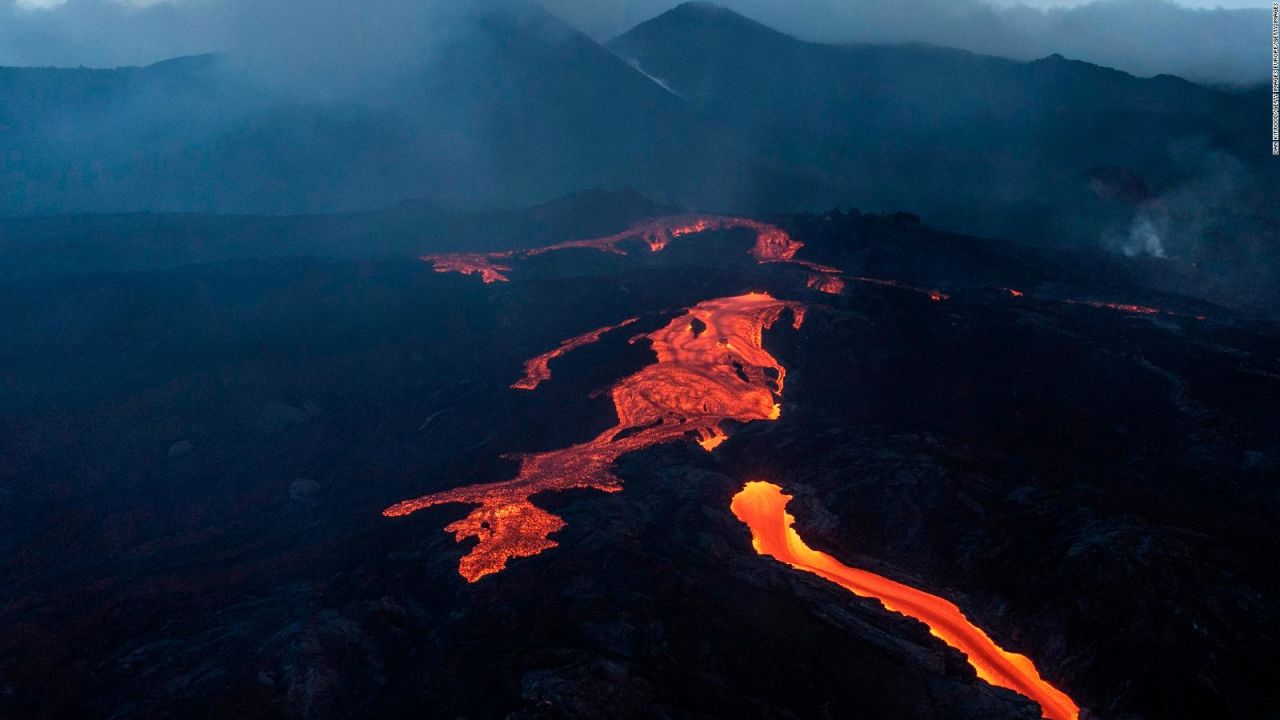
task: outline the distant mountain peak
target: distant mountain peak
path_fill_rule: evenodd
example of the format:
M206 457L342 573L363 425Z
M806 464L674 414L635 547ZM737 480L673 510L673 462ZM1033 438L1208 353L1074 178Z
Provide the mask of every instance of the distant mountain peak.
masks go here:
M724 13L737 14L718 4L704 0L689 0L678 5L669 12L674 13Z
M683 3L637 26L621 37L625 37L638 32L658 31L667 32L678 29L692 32L742 35L746 34L791 39L789 36L735 11L711 2L700 0L693 0Z
M149 64L145 68L149 70L180 69L206 69L224 61L226 57L225 53L205 53L201 54L174 57Z

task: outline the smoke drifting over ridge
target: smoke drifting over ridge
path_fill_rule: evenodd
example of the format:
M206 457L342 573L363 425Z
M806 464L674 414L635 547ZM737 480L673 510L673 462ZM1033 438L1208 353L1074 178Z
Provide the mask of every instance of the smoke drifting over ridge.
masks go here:
M1249 83L1264 81L1269 68L1261 51L1269 47L1270 15L1258 5L1233 9L1191 7L1168 0L1098 0L1061 7L1035 7L1036 3L992 2L985 0L854 0L799 0L783 3L767 0L722 0L717 3L800 38L822 42L924 42L1019 59L1032 59L1056 53L1141 75L1174 74L1195 80ZM671 6L666 0L635 0L605 7L590 0L545 0L546 6L596 36L611 36Z
M0 54L32 50L27 62L98 65L138 64L185 53L226 51L225 55L115 72L8 70L0 110L0 152L11 158L0 175L0 216L92 212L313 213L376 209L409 199L467 208L524 207L584 188L633 188L663 203L735 213L818 211L839 205L874 212L909 211L953 231L1218 266L1224 277L1251 277L1228 289L1233 297L1275 294L1275 227L1266 197L1275 186L1274 166L1261 166L1253 152L1265 116L1251 110L1256 92L1218 92L1169 78L1144 80L1058 57L1022 64L918 45L837 47L798 41L725 9L693 3L645 23L602 48L555 15L591 30L592 17L579 0L377 0L358 5L323 0L181 0L139 7L112 0L69 0L58 8L25 10L0 5ZM889 43L935 27L988 43L1001 32L997 20L1021 13L1147 12L1175 17L1244 17L1189 9L1156 0L1121 0L1064 11L1003 10L972 0L907 12L884 0L870 0L851 8L809 0L790 13L762 0L725 0L781 30L816 38L820 11L845 14L825 27L830 40L865 16L864 32ZM613 6L640 16L661 9L655 0ZM66 29L63 45L37 41ZM1169 48L1198 48L1188 39ZM886 142L891 153L868 152Z
M892 0L799 0L782 4L773 0L722 0L722 5L802 38L826 42L925 42L1020 59L1031 59L1057 53L1143 75L1170 73L1205 82L1256 83L1266 80L1269 15L1264 9L1190 8L1168 0L1099 0L1081 5L1043 8L977 0L919 0L908 4ZM219 51L263 51L272 62L315 65L317 59L356 75L361 67L399 64L397 53L419 50L441 24L438 15L475 2L382 0L355 4L333 0L258 0L176 0L156 2L129 0L25 0L0 9L0 64L104 67L150 63L180 55ZM606 4L593 0L543 0L544 7L601 41L675 6L674 0L623 0Z
M294 84L302 88L344 89L395 73L396 69L429 63L431 47L454 25L450 17L485 4L484 0L375 0L357 4L324 0L185 0L138 3L113 0L70 0L48 9L23 9L17 6L0 9L0 65L113 67L150 64L179 56L226 52L233 64L253 70L264 80Z

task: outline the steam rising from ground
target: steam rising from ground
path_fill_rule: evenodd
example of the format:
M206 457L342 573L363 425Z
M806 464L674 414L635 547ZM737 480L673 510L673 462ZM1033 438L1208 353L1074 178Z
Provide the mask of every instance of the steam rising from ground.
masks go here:
M1280 260L1275 256L1276 226L1265 214L1268 193L1274 182L1232 154L1199 142L1188 142L1170 149L1170 157L1190 179L1157 190L1137 203L1128 219L1105 232L1101 241L1104 248L1128 257L1174 258L1190 267L1208 266L1235 285L1233 292L1239 297L1244 293L1273 294L1280 279ZM1169 288L1191 295L1203 295L1204 287L1190 286Z
M1119 241L1119 250L1127 257L1134 257L1143 255L1157 257L1165 257L1165 249L1161 238L1162 234L1155 224L1160 220L1145 210L1141 210L1136 215L1131 225L1128 235Z

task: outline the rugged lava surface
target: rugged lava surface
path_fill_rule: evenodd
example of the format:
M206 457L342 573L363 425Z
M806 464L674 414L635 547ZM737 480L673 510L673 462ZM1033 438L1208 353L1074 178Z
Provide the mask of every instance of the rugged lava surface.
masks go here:
M771 326L785 309L791 309L797 329L804 319L802 305L777 300L763 292L701 302L644 339L650 340L657 362L617 382L611 393L619 422L588 442L553 451L522 455L520 474L512 480L460 488L397 503L383 511L386 516L402 516L439 504L458 503L479 505L467 517L446 527L459 541L472 536L480 541L460 562L459 573L472 582L503 569L509 559L535 555L558 544L547 536L565 527L562 519L534 505L529 498L536 494L586 488L614 492L622 487L610 467L623 454L690 436L709 451L726 438L722 425L728 421L777 420L785 370L762 346L762 330Z
M461 253L425 255L420 259L431 263L436 272L456 272L468 275L478 274L484 283L505 282L510 280L504 273L511 271L511 267L500 263L517 256L526 258L558 251L578 249L589 249L626 256L625 243L641 242L652 252L661 252L674 239L715 230L747 229L756 236L749 253L759 263L789 263L811 270L807 286L831 294L839 294L844 286L839 269L794 257L805 244L775 225L748 218L714 215L683 214L663 217L638 223L619 233L593 238L567 241L524 250L483 253Z
M919 624L812 574L759 557L729 505L747 477L785 487L798 534L816 552L954 604L999 647L1034 660L1038 675L1082 707L1081 718L1266 717L1279 705L1280 568L1280 344L1273 324L1180 296L1142 291L1126 261L937 233L914 218L839 212L753 219L805 245L798 255L834 272L792 262L756 262L757 227L712 227L648 253L636 230L677 211L586 196L528 213L442 226L427 243L415 223L349 224L257 243L200 243L196 260L154 263L157 240L134 252L62 257L61 272L0 287L0 717L122 717L600 717L809 717L1038 719L1037 703L984 681L962 655ZM439 273L418 257L481 253L507 282ZM560 545L471 584L458 570L495 567L504 538ZM402 497L462 497L391 521L380 513ZM584 246L531 254L520 249L620 234L622 254ZM530 513L532 531L477 523L495 507ZM813 274L842 281L839 295L809 285ZM480 531L459 543L438 529L455 524ZM531 366L537 390L511 389ZM803 326L785 321L803 302Z

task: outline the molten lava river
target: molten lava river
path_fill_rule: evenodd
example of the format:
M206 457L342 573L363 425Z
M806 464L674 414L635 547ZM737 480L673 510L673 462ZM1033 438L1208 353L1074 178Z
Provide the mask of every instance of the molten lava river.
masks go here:
M459 573L470 583L504 569L510 559L533 556L558 544L548 536L566 526L563 519L531 503L533 495L586 487L616 493L622 486L610 467L622 455L662 443L691 438L710 452L726 439L723 423L778 420L786 369L762 346L762 334L789 309L797 329L804 320L805 307L760 292L700 302L656 331L631 340L649 340L656 361L614 384L610 390L618 422L591 440L567 448L521 455L518 475L510 480L451 489L396 503L382 512L387 516L404 516L432 506L454 503L475 506L468 515L446 527L459 542L474 537L478 542L459 562ZM751 529L755 551L837 584L858 595L877 599L888 609L922 621L936 637L962 652L984 681L1015 691L1040 704L1044 717L1054 720L1076 720L1080 711L1070 698L1043 680L1029 658L1003 650L948 601L866 571L845 566L831 556L808 547L792 527L794 519L786 510L788 499L777 485L752 481L732 499L731 511ZM750 253L759 263L789 263L807 270L806 286L830 294L842 294L847 280L921 293L938 302L950 297L937 289L911 287L890 279L842 276L839 269L794 258L803 244L775 226L753 220L720 216L672 216L640 224L618 234L525 250L424 256L437 271L478 275L485 283L508 282L509 260L578 247L626 255L621 243L639 241L657 253L673 239L714 229L747 228L756 234ZM525 374L511 387L530 391L551 377L550 361L637 321L633 318L568 339L525 363ZM1146 308L1089 303L1144 313ZM1022 291L1008 290L1013 297L1022 297Z
M1053 720L1077 720L1080 710L1069 697L1041 678L1033 663L1025 656L1003 650L982 630L971 623L954 603L864 570L848 567L829 555L809 548L793 527L794 517L785 511L790 498L777 485L753 480L731 499L731 512L751 529L753 547L757 553L774 558L799 570L817 575L858 595L877 599L888 609L924 622L932 634L963 653L982 679L991 684L1012 690L1039 703L1044 717Z
M589 249L621 255L627 255L623 243L641 241L652 253L664 250L672 239L693 235L713 230L748 229L756 235L750 253L758 263L787 263L807 269L813 273L808 280L808 286L830 294L840 294L844 287L837 268L794 258L804 244L777 226L747 218L713 215L674 215L644 222L612 235L594 238L568 241L538 248L481 253L434 254L422 256L421 260L431 263L434 270L444 273L455 272L470 275L479 275L484 283L508 282L511 267L503 263L515 257L530 257L551 252L573 249Z
M631 318L617 324L596 329L562 342L557 348L537 356L525 362L525 375L510 386L515 389L534 390L537 386L551 377L549 366L550 361L558 357L582 346L598 342L604 334L637 322L639 318Z
M780 411L777 399L784 386L785 370L762 346L762 332L790 309L797 329L803 321L804 309L800 304L777 300L761 292L701 302L648 336L657 361L618 382L610 389L619 422L588 442L558 450L522 455L519 476L507 481L453 489L398 503L384 510L384 516L403 516L434 505L457 503L477 505L469 515L447 527L459 541L474 536L479 542L460 562L459 573L471 582L503 569L510 558L532 556L558 544L547 536L565 526L564 520L536 506L529 500L533 494L588 487L614 493L622 487L609 468L620 455L690 436L709 451L726 438L721 423L778 419ZM536 359L527 365L528 375L515 385L525 388L544 378L542 362ZM608 328L564 342L560 349L591 341Z

